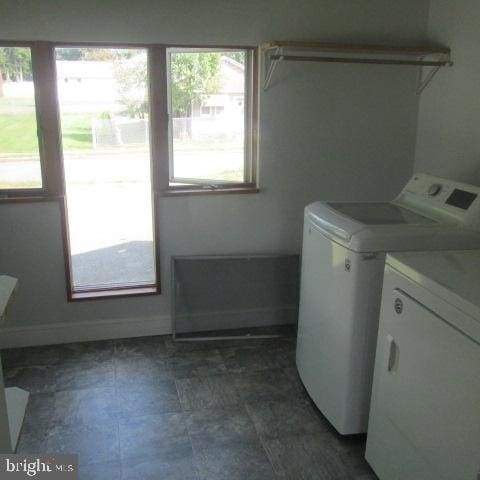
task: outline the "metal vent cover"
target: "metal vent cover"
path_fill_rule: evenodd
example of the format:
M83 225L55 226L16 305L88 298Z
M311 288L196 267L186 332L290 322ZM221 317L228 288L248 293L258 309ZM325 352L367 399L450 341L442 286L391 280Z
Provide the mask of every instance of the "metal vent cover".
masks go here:
M195 256L172 256L172 275L171 304L172 328L174 337L196 334L197 339L199 332L224 331L228 336L228 330L235 330L239 329L296 323L298 314L300 271L300 256L293 254L272 255Z

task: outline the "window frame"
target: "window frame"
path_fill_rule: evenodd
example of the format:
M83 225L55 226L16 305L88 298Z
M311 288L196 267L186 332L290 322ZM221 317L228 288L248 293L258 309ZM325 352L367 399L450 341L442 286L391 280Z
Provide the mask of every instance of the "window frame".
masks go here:
M65 193L63 162L63 154L60 127L60 123L56 85L56 68L54 55L55 43L43 41L20 41L0 40L0 45L5 46L30 47L32 62L32 77L34 85L34 96L37 125L37 135L39 147L39 157L42 182L42 187L23 189L0 189L0 202L23 201L33 201L57 199L64 197Z
M41 187L17 188L0 188L0 198L27 198L43 196L47 193L45 178L46 177L45 166L45 158L43 146L44 145L41 122L40 109L40 97L38 83L38 67L42 62L42 58L37 58L39 51L35 48L36 42L12 41L0 41L0 47L26 48L30 48L30 53L32 65L32 80L34 88L34 101L37 135L38 153L39 159Z
M155 93L158 88L155 82L152 70L157 59L153 60L155 50L154 46L147 44L134 44L99 42L90 43L74 42L49 42L53 60L53 67L54 79L52 85L56 101L58 134L60 145L62 136L56 72L56 49L67 48L84 48L143 49L147 52L147 83L149 103L149 124L150 136L149 141L151 201L152 205L152 223L155 277L154 282L134 282L127 284L118 284L74 287L68 224L68 215L65 190L66 186L65 176L63 170L63 148L61 158L63 195L62 210L62 225L64 241L64 253L66 269L67 297L69 302L73 302L128 297L156 295L161 293L160 247L159 242L157 184L158 169L156 165L158 161L158 154L154 145L153 126L159 115L158 105L154 105Z
M162 194L166 196L178 195L220 193L257 193L259 190L257 185L258 137L258 48L250 46L182 45L167 45L165 53L166 57L166 85L167 93L166 97L168 124L168 158L164 167L168 175L168 181L163 185ZM171 103L170 70L170 53L197 52L221 52L244 51L246 58L245 64L244 109L244 178L242 182L181 177L174 177L174 166Z
M0 189L0 203L12 199L38 199L65 196L63 164L63 153L56 82L55 48L70 47L144 48L148 49L149 65L149 75L151 124L150 143L152 159L152 183L154 194L159 196L196 195L228 193L258 193L258 110L259 88L259 56L258 47L241 45L202 45L135 43L117 42L63 42L30 40L22 41L0 40L0 45L31 48L34 89L42 183L42 188L14 189ZM251 73L247 75L249 92L249 112L244 114L250 124L245 130L245 154L248 161L244 161L245 182L216 182L170 185L170 143L167 87L168 83L167 68L167 49L204 49L204 51L219 50L247 50L251 59L248 63Z

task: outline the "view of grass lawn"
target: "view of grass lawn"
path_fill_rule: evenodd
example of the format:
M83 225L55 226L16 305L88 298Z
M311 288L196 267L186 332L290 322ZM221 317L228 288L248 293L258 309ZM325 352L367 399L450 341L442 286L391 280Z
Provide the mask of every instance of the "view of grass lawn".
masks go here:
M1 180L0 181L0 188L3 189L9 189L16 188L14 189L40 188L42 183L38 181L24 182L17 181L13 182L5 182Z
M63 146L65 150L92 149L92 139L91 124L93 115L88 113L79 113L77 114L65 114L61 116L62 130L63 134L62 139Z
M0 117L0 154L19 153L30 153L38 156L37 126L35 116L31 114L2 114Z
M7 154L27 154L38 155L37 125L34 110L34 106L31 99L18 99L0 98L0 156ZM62 115L63 143L65 150L82 150L92 148L92 141L91 126L92 114L86 113L79 114L68 114Z

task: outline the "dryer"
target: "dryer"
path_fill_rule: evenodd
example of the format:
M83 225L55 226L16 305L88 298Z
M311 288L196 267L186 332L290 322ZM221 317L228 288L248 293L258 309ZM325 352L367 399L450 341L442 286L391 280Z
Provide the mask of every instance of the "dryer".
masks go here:
M480 470L480 251L426 252L392 254L387 256L375 365L374 381L367 441L366 457L381 480L479 480Z
M303 238L301 285L296 360L301 379L313 401L340 434L364 433L367 428L383 276L386 253L398 251L418 251L480 248L480 187L460 183L424 174L415 174L397 198L390 203L342 203L316 202L306 207Z

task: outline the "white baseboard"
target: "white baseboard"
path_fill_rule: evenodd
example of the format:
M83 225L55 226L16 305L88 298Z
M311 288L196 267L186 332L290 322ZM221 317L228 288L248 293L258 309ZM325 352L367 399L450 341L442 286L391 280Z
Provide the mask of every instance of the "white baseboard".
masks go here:
M157 335L171 334L171 320L169 315L147 317L91 321L68 323L61 323L12 327L5 327L1 329L0 338L0 348L9 348L55 344L71 343L76 342Z

